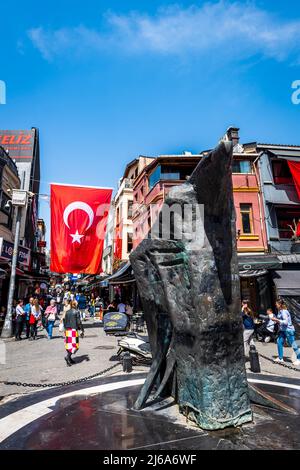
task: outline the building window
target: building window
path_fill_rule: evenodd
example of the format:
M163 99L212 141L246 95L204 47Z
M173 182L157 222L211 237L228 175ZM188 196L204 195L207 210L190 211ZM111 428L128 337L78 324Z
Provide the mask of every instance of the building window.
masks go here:
M151 190L157 183L160 180L161 176L161 166L159 165L153 172L149 177L149 189Z
M180 171L179 173L178 168L176 168L168 166L163 166L162 168L161 175L161 179L166 180L180 180L181 178Z
M148 210L148 215L147 220L148 226L148 230L150 230L152 225L151 218L150 210Z
M157 167L149 177L149 191L161 180L170 181L175 180L181 181L185 181L191 174L193 172L194 166L189 165L185 166L158 165Z
M288 164L285 160L274 160L272 163L274 182L276 184L292 184L293 180Z
M300 210L281 209L277 209L276 212L277 218L277 222L279 234L279 238L282 239L291 239L293 235L293 232L289 226L295 227L294 226L294 220L297 224L300 219Z
M133 201L128 200L130 201L128 201L127 212L127 218L130 219L132 218L133 208Z
M133 246L133 237L131 233L127 233L127 251L129 254L132 250Z
M251 234L253 233L253 229L252 210L252 204L240 204L240 209L242 225L242 230L243 234Z
M251 162L248 160L234 160L232 166L232 172L234 173L243 174L247 174L252 173L252 169Z

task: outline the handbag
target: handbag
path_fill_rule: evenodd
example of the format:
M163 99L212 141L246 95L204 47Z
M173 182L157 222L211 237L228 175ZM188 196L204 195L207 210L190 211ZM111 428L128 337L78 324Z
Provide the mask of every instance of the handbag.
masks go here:
M59 332L64 332L64 325L62 321L59 325Z
M56 319L56 315L54 313L50 313L48 317L48 321L55 321Z

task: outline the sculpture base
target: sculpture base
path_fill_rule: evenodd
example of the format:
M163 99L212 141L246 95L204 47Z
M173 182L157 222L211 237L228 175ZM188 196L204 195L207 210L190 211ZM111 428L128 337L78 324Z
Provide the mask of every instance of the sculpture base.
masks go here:
M297 410L298 416L261 407L253 406L253 422L239 427L232 427L216 431L204 431L181 415L172 398L155 404L141 411L133 411L132 408L141 387L141 383L145 378L145 374L125 375L103 378L81 385L31 394L9 402L0 406L0 449L53 449L64 450L74 449L109 450L138 449L153 450L252 449L300 449L300 431L299 426L300 404L300 380L258 375L256 385L276 398L283 398L287 404ZM257 379L251 374L251 383Z

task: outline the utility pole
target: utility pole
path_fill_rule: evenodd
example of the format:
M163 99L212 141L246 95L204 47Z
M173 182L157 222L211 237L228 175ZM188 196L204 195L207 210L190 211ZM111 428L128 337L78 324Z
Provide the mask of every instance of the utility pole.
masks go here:
M17 208L16 226L15 233L14 246L12 259L11 274L10 280L8 302L7 307L7 311L1 335L2 338L8 338L12 336L12 310L14 297L16 274L16 270L17 266L21 224L23 208L27 206L28 193L24 190L13 189L12 206L16 206Z

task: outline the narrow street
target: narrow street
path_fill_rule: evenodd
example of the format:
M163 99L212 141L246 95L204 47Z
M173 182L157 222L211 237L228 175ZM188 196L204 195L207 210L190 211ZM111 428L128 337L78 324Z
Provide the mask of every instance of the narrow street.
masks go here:
M36 342L25 339L16 343L15 338L4 340L6 351L6 364L0 366L0 381L17 382L35 384L45 384L67 382L89 376L118 364L118 365L105 375L114 375L122 371L122 366L116 358L118 337L106 335L99 323L89 319L84 323L85 333L84 338L80 340L80 347L78 353L73 357L77 364L68 368L64 359L65 353L63 334L59 332L58 325L54 328L53 339L48 341L45 330L39 331ZM279 364L275 364L266 359L260 357L261 374L280 375L288 379L300 378L300 368L295 367L290 369ZM21 394L30 393L41 390L41 388L18 386L12 386L0 384L0 397L15 397ZM275 343L264 343L256 342L256 346L259 353L271 359L275 359L277 350ZM292 366L293 352L292 348L284 348L285 366ZM134 370L138 372L147 371L147 367L135 366ZM246 362L247 373L251 375L250 363Z
M91 320L84 322L85 334L83 339L80 338L80 349L74 357L76 364L68 368L64 359L65 353L63 334L59 332L57 325L54 329L53 340L48 340L46 334L45 329L39 332L36 341L30 341L26 339L16 342L14 338L5 340L6 352L6 364L1 366L0 375L0 381L6 380L27 383L42 384L66 382L72 380L76 380L91 375L108 368L119 362L116 360L117 344L117 338L113 336L108 336L103 332L103 328ZM0 398L13 394L31 393L39 388L11 386L0 384ZM121 365L113 369L111 373L119 372L123 369Z

